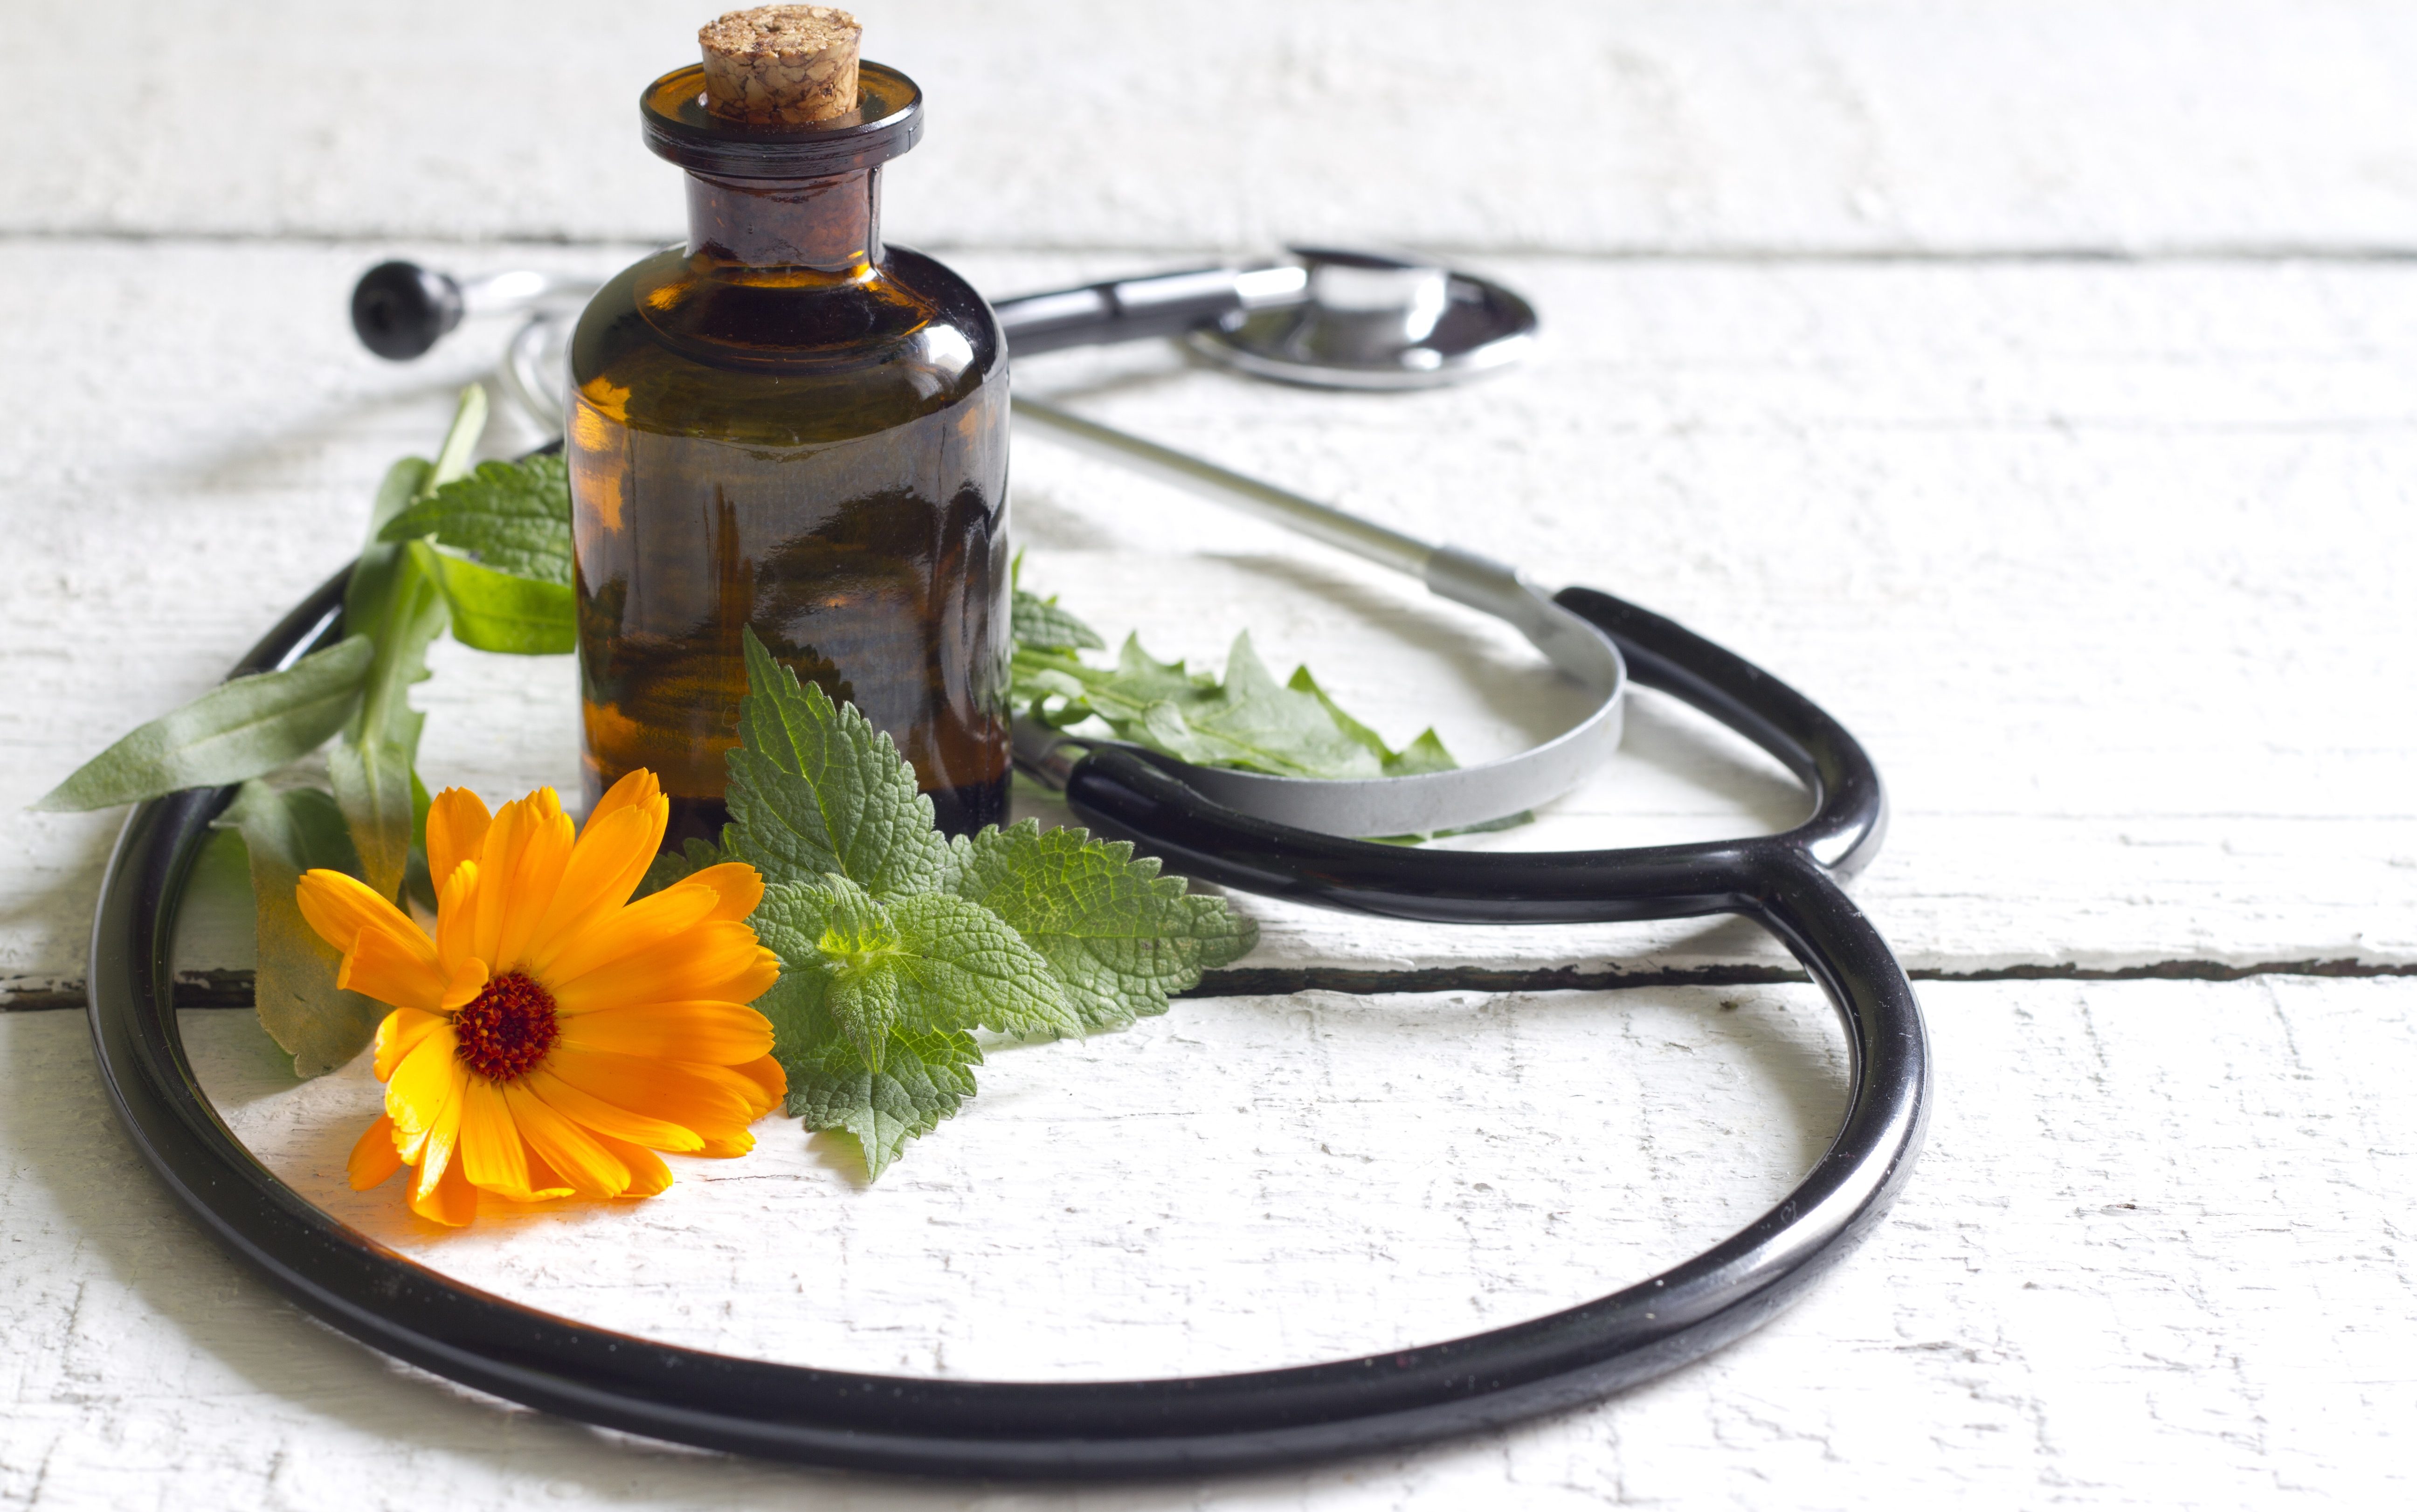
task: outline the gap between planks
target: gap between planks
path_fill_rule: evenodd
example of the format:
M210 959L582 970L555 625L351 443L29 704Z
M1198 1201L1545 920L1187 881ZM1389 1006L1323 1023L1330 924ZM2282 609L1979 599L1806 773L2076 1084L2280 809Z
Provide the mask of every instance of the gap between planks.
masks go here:
M1335 968L1267 968L1208 971L1199 985L1177 998L1269 997L1317 991L1366 995L1465 991L1497 992L1601 991L1681 986L1724 987L1810 983L1802 970L1770 966L1738 965L1596 972L1566 967L1523 970L1467 967L1364 971ZM2166 981L2233 982L2256 977L2382 978L2417 976L2417 963L2372 963L2344 958L2261 962L2244 966L2200 960L2172 960L2119 968L2093 968L2075 965L2020 965L1967 971L1916 968L1906 974L1916 982L1975 983L2015 981ZM178 974L175 1006L179 1009L247 1008L253 1005L252 972L238 969L215 969ZM77 983L18 991L0 1003L0 1012L63 1011L85 1007L85 985Z

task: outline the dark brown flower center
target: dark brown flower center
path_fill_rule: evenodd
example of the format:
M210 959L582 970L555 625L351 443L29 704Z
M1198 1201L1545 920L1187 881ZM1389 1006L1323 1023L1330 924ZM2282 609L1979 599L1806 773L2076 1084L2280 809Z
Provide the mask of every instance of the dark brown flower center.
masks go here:
M544 987L523 972L513 971L490 980L476 999L454 1016L458 1056L470 1070L499 1084L516 1080L536 1067L560 1035L554 1000Z

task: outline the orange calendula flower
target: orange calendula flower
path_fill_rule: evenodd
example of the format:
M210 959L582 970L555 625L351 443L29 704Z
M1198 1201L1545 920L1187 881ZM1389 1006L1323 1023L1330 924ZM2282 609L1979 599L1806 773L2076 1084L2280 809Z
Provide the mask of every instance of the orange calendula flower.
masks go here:
M669 808L651 771L637 771L606 793L577 835L552 788L543 788L491 815L472 792L449 788L436 797L426 823L431 876L441 879L434 938L352 877L325 869L307 872L298 885L298 905L315 931L344 954L339 985L394 1006L375 1035L375 1074L388 1083L387 1112L362 1136L348 1163L353 1186L363 1190L411 1166L410 1207L431 1220L460 1227L473 1221L479 1189L517 1201L655 1195L673 1180L656 1150L732 1157L752 1148L748 1126L785 1094L768 1020L747 1005L775 983L779 965L745 922L764 892L760 876L745 863L717 864L633 904L628 901L659 849Z

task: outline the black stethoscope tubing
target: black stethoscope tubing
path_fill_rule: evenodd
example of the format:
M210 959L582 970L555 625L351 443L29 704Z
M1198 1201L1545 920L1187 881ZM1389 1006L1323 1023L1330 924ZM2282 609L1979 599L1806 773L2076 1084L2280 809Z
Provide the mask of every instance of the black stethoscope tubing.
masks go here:
M1720 647L1609 595L1570 588L1558 599L1617 639L1636 680L1678 695L1779 756L1816 795L1814 817L1774 837L1611 851L1519 854L1408 850L1293 831L1219 808L1132 752L1103 748L1072 768L1065 795L1074 813L1104 832L1130 838L1180 873L1276 895L1406 919L1482 923L1620 920L1738 913L1769 927L1802 962L1842 1016L1853 1061L1849 1106L1833 1143L1794 1192L1738 1234L1662 1275L1563 1312L1459 1339L1310 1367L1192 1378L1072 1383L953 1382L816 1369L686 1350L578 1323L483 1292L390 1250L310 1202L254 1158L209 1106L185 1052L172 1000L174 917L195 858L233 789L195 789L137 805L123 829L104 877L88 969L90 1025L110 1097L148 1164L213 1234L311 1314L390 1355L498 1397L593 1424L711 1449L832 1466L924 1474L1028 1478L1117 1478L1222 1471L1382 1450L1471 1432L1589 1401L1692 1361L1765 1321L1877 1224L1909 1174L1925 1125L1929 1077L1923 1020L1908 982L1882 938L1837 885L1877 848L1887 812L1877 773L1851 735L1810 701ZM346 574L338 574L295 609L234 671L284 665L336 635Z

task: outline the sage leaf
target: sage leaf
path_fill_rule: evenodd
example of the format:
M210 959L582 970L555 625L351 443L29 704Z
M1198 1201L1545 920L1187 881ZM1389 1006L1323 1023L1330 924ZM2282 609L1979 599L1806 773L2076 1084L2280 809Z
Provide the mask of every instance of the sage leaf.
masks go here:
M342 955L312 930L299 910L295 893L302 871L321 866L357 875L357 861L342 814L327 793L307 788L280 792L256 780L246 782L213 826L238 832L247 848L256 908L255 1012L265 1031L294 1061L296 1077L315 1077L347 1064L368 1044L387 1007L336 985Z
M129 733L77 771L34 806L51 812L86 811L145 800L182 789L239 782L267 773L314 750L343 726L355 709L373 655L370 640L356 636L303 658L284 670L233 679L182 707Z
M360 855L362 879L384 898L397 895L415 838L414 762L424 717L408 706L407 688L427 678L426 649L447 622L447 604L435 582L406 554L384 600L384 614L372 634L376 651L364 680L360 702L327 758L331 785Z

